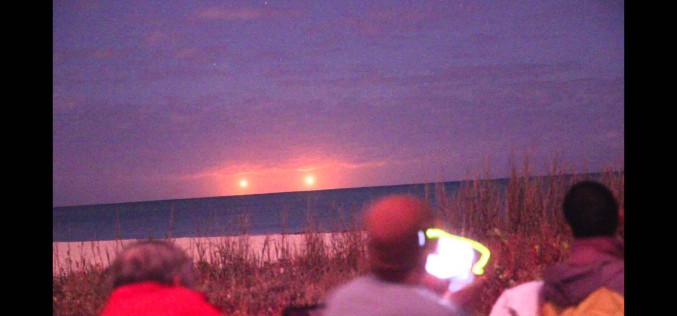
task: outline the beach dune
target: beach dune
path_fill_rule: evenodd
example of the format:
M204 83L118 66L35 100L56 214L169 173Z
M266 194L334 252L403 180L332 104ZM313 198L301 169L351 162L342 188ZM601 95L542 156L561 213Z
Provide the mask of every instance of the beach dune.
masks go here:
M196 261L206 261L211 263L220 258L219 254L227 254L243 256L255 262L274 262L283 257L291 257L303 254L308 244L312 242L321 242L326 246L330 246L330 242L335 242L337 238L341 238L342 233L314 233L312 234L289 234L249 235L214 237L186 237L169 239L182 248ZM98 267L107 268L114 259L117 253L126 245L138 239L127 239L125 240L86 241L76 242L53 242L53 275L55 276L89 268ZM330 251L333 247L325 247Z

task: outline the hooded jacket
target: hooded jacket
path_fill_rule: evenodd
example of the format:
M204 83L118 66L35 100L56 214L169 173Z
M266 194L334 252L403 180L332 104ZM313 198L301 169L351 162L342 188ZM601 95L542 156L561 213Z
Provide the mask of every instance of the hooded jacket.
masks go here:
M605 287L624 296L624 251L623 242L611 237L595 237L593 238L575 239L572 245L571 254L566 260L546 268L542 279L524 283L505 290L499 297L492 308L490 316L538 315L540 309L544 302L551 302L562 308L577 305L591 293L601 287Z
M542 299L562 307L577 305L591 293L601 287L605 287L624 296L624 249L621 241L611 237L594 237L592 238L576 239L573 243L570 257L566 260L547 268L542 275L544 283L541 292Z

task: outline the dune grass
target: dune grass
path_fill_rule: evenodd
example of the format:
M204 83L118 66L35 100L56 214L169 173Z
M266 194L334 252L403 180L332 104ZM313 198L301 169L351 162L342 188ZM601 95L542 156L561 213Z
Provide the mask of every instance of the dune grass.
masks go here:
M624 173L610 170L599 174L575 173L554 163L547 176L539 177L532 176L528 160L521 167L514 164L506 186L500 186L495 181L481 180L483 175L474 175L475 180L463 182L460 190L448 194L442 185L431 184L425 192L433 195L437 203L437 212L446 227L454 232L480 241L491 249L492 257L486 268L480 296L473 301L469 313L473 315L486 315L502 290L517 284L538 278L545 267L566 257L572 241L560 211L560 206L566 189L575 182L591 178L610 186L622 206L624 193ZM266 240L261 250L253 252L247 235L218 238L215 245L206 245L197 239L194 244L198 254L194 256L200 282L200 290L227 315L280 315L284 307L320 304L329 290L367 271L365 259L365 233L356 229L322 235L309 226L301 247L292 246L283 236L281 240ZM99 258L92 263L79 258L67 258L69 265L53 275L53 315L97 315L110 292L106 267L110 264L112 254L98 250ZM91 247L96 254L96 241L82 247Z

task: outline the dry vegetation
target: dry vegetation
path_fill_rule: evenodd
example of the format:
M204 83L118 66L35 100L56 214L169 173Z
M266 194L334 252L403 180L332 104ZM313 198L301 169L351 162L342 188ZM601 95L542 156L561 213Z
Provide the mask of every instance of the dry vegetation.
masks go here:
M437 201L439 215L450 230L482 242L492 250L492 258L487 266L481 296L473 303L471 315L487 315L494 301L505 288L539 277L544 267L567 256L571 242L559 209L566 188L576 181L593 178L609 186L623 206L624 173L608 171L595 176L585 173L574 174L554 163L547 177L532 177L528 161L521 167L513 166L507 185L501 186L494 181L476 180L464 182L461 189L449 195L441 185L430 185L426 193ZM328 290L366 271L365 258L364 235L358 230L332 233L327 243L310 227L300 251L292 248L283 240L266 243L260 254L252 254L247 236L221 239L216 248L203 248L195 258L201 281L201 289L211 302L222 308L225 315L280 315L285 306L297 306L321 303ZM74 267L53 276L53 315L97 315L110 290L107 284L107 272L103 264L88 264L70 260ZM272 256L280 259L273 262L267 259ZM110 255L106 253L101 256L110 261ZM482 179L482 175L475 175L475 179Z

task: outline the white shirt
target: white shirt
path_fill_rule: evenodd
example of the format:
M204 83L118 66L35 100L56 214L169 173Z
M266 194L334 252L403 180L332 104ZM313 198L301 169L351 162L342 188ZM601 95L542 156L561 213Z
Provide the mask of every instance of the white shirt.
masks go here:
M501 294L493 306L489 316L534 316L539 314L539 293L543 285L543 280L537 280L524 283L505 290Z
M404 316L447 316L462 315L458 308L449 303L444 301L435 293L424 287L385 282L378 279L373 275L366 275L353 280L337 289L330 294L326 303L326 307L322 314L324 316Z

